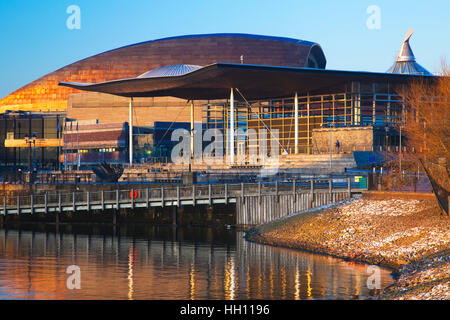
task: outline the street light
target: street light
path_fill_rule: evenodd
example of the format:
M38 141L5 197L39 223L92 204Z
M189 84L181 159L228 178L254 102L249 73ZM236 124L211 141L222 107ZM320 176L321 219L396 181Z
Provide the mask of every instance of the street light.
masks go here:
M333 123L330 124L330 130L329 128L330 134L330 161L329 166L330 164L330 171L332 168L332 133Z
M36 162L36 156L35 152L36 146L37 133L35 132L34 131L32 136L33 148L33 168L36 168L37 167Z
M25 136L25 140L27 145L28 145L28 170L31 174L31 148L32 138L29 136Z
M386 138L385 141L385 162L387 162L387 156L388 140L388 134L389 128L387 124L385 127L386 136L384 137Z
M33 162L34 164L35 155L35 151L34 153L36 142L36 137L37 139L36 132L33 132L33 134L30 138L30 136L25 136L25 140L28 145L28 162L29 180L30 185L32 183L32 179L31 177L32 173L32 169L31 150L31 144L33 144Z

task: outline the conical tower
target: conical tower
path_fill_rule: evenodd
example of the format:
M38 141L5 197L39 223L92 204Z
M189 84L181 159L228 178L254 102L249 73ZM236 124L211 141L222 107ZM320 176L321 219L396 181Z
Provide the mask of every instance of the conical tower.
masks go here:
M409 74L422 75L433 75L429 71L416 62L416 60L409 43L409 40L413 33L411 28L407 33L401 47L398 55L394 63L386 72L389 73Z

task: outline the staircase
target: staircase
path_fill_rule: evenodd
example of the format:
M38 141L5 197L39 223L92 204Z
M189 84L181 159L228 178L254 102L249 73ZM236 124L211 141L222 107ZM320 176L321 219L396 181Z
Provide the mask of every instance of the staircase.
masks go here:
M331 172L344 172L346 168L352 168L356 167L356 163L352 152L349 154L332 154L332 166L330 171L330 156L325 154L321 155L295 154L281 155L279 161L279 168L306 169L309 171L314 172L326 173Z

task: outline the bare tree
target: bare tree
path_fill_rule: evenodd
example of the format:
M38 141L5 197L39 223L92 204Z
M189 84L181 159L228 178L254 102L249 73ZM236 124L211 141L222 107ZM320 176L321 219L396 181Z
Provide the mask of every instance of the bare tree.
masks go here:
M405 159L410 162L420 163L429 178L435 193L440 203L441 208L448 214L448 196L450 188L450 170L449 170L450 158L450 70L445 61L442 61L442 68L441 75L432 79L424 79L412 82L407 88L400 91L406 105L404 134L408 148Z

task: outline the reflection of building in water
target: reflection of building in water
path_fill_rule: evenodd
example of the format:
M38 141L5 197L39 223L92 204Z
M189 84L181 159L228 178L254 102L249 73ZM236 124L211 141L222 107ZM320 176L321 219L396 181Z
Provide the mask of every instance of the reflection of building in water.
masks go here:
M128 263L128 298L129 300L133 300L133 294L134 290L133 285L133 266L135 257L134 252L134 247L135 246L131 245L129 250Z
M160 240L134 239L124 236L49 233L9 230L0 230L0 257L4 262L0 267L0 277L1 289L12 298L77 299L297 299L329 297L349 297L369 294L365 285L367 277L364 266L352 265L330 257L314 255L296 251L269 247L247 242L237 232L236 247L224 244L183 241L176 242ZM67 290L66 285L68 265L78 265L81 270L81 290ZM388 284L387 271L383 271L382 285Z
M368 290L365 284L367 277L365 270L365 265L353 264L331 257L311 254L299 251L263 246L237 239L237 252L240 268L247 271L239 274L247 279L240 282L247 284L246 292L247 296L258 297L263 297L271 299L305 299L325 297L348 297L368 295ZM391 281L387 271L381 281L387 284ZM262 256L266 263L261 263Z
M228 261L226 262L225 269L224 290L225 288L225 299L228 300L232 300L236 299L236 291L237 281L235 272L235 268L234 257L232 256L227 258Z

